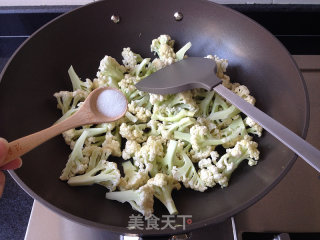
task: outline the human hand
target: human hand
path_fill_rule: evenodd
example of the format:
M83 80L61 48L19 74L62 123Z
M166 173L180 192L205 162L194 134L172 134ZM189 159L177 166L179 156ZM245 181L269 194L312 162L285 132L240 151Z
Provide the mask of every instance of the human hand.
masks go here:
M8 152L8 143L5 139L1 138L0 139L0 198L1 198L4 188L5 180L5 176L2 170L10 170L19 168L22 164L22 162L21 158L18 158L4 165L3 164Z

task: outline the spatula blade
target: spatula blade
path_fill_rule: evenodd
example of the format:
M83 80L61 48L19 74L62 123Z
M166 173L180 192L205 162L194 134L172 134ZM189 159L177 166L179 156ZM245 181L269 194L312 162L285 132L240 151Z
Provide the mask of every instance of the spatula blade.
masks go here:
M203 88L208 90L212 90L215 86L221 83L220 79L216 77L216 65L214 60L205 58L197 57L189 57L185 59L175 63L163 68L147 77L136 84L137 89L147 92L152 93L164 95L168 94L172 94L185 91L190 89L199 88Z

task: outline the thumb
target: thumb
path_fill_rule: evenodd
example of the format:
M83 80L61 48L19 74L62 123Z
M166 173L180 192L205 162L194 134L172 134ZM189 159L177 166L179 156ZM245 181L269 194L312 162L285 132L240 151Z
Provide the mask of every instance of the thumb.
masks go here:
M1 167L2 163L5 159L7 155L8 149L8 144L7 140L6 140L2 138L0 138L0 165Z

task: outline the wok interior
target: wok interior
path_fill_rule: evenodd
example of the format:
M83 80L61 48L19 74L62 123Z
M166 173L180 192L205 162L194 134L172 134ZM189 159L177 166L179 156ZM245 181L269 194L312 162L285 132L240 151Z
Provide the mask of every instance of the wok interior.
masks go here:
M307 111L306 97L302 80L295 65L284 48L270 34L247 18L226 8L207 2L187 0L121 1L97 2L66 15L52 23L32 37L17 53L4 73L0 88L0 109L7 114L1 117L0 131L1 135L11 140L44 128L54 123L61 116L52 93L62 90L72 90L67 71L71 63L81 79L94 78L101 59L107 54L119 59L123 47L129 47L144 57L153 57L150 52L151 40L165 33L175 39L177 49L190 40L193 45L187 55L196 56L217 55L230 61L227 72L232 80L247 85L257 100L257 106L301 136L305 131ZM104 200L106 190L99 186L73 188L58 179L71 151L60 135L24 156L24 166L13 175L33 197L42 199L59 212L76 216L78 221L94 226L102 226L109 230L120 231L127 231L128 218L133 212L129 204L123 204L113 201ZM264 132L263 137L258 140L261 152L261 161L256 167L249 167L244 164L233 174L228 188L222 189L218 187L203 193L183 189L172 194L180 214L192 215L193 223L186 230L223 220L248 206L260 198L279 181L294 161L294 154L276 140L269 133ZM155 215L160 216L167 213L164 207L156 200ZM173 13L178 10L183 13L184 19L178 22L173 19ZM119 14L121 19L120 24L114 24L110 19L111 14ZM172 229L166 229L161 234L171 233Z

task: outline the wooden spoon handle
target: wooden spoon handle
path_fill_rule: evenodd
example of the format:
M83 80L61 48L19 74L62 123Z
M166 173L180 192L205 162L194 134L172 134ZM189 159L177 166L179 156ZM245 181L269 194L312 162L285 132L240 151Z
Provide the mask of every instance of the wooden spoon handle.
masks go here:
M75 114L63 121L50 127L40 131L18 139L13 141L9 143L9 147L8 154L3 164L4 165L17 158L28 152L41 144L54 137L67 130L86 124L87 116L84 116L83 111L81 114L78 110Z

